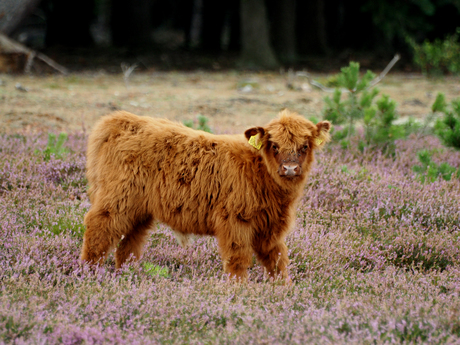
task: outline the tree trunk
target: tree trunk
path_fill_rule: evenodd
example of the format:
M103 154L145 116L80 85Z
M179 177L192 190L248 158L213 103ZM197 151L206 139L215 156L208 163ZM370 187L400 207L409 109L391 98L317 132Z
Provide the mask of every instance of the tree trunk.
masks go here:
M240 66L248 68L275 68L279 66L276 58L270 43L266 6L265 5L264 0L241 0L241 35L242 49L240 59Z
M120 46L124 46L132 48L139 48L148 47L152 44L151 33L151 7L154 1L144 0L133 0L129 1L121 0L112 0L111 25L112 41L114 45Z
M293 64L296 60L296 34L295 30L296 16L296 0L286 0L282 1L276 0L270 0L268 5L271 22L271 30L273 46L278 57L284 64Z

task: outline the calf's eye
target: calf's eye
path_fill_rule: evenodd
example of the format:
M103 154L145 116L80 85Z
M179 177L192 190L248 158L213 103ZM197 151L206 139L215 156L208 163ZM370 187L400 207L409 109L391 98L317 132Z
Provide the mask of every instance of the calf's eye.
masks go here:
M302 151L305 152L308 150L309 146L308 145L304 145L306 146L303 146Z

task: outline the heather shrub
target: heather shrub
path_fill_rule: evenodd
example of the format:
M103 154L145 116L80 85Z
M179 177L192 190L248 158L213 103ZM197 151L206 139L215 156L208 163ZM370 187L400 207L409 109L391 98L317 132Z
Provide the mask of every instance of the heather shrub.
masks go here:
M453 100L450 107L445 100L445 95L439 92L432 106L433 113L440 113L441 117L437 119L434 129L435 133L446 146L456 148L454 149L460 150L460 99Z
M453 264L453 263L443 250L438 250L429 245L424 242L408 243L396 244L389 249L387 254L389 262L398 267L406 269L420 269L427 270L434 269L445 270L448 266Z
M445 180L439 177L432 183L423 183L411 168L419 162L416 154L429 146L432 161L460 167L460 152L445 149L436 137L428 136L398 141L391 159L378 150L359 155L338 146L327 148L320 152L297 210L295 226L287 241L291 263L289 269L293 285L282 286L267 279L259 264L251 267L247 284L233 284L224 276L215 238L199 237L186 249L178 245L171 230L162 224L156 225L148 240L142 260L115 272L113 254L103 265L93 268L78 262L82 241L79 231L89 204L84 176L86 137L69 134L65 145L70 151L60 158L36 155L47 147L48 135L0 136L0 343L26 344L117 344L150 343L154 344L243 343L297 344L404 343L458 343L460 339L458 312L460 308L460 244L460 188L458 179Z

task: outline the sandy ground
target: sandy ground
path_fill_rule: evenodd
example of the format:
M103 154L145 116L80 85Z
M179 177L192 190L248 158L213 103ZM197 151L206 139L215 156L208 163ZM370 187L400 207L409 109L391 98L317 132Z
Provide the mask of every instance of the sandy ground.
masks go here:
M297 77L292 82L294 88L287 88L287 76L279 73L261 73L249 74L238 72L212 73L206 72L192 72L133 73L127 86L122 75L89 72L63 76L22 76L0 75L0 132L45 131L88 131L101 116L116 110L124 110L140 115L163 117L179 121L196 118L200 114L208 117L211 128L217 133L236 133L254 125L263 125L276 115L282 108L288 108L309 117L320 118L324 104L323 99L326 93L310 87L305 78ZM460 78L446 78L439 80L430 80L420 75L390 74L377 87L397 102L397 109L401 117L410 116L422 118L429 113L437 92L444 92L449 100L460 96ZM329 75L314 75L315 80L324 81ZM243 90L246 81L250 81L254 87Z

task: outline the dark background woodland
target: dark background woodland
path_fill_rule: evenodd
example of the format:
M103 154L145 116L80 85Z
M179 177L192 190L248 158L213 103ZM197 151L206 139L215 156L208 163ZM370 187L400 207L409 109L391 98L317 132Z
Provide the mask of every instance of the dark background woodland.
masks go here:
M23 11L16 21L7 20L8 8L7 0L1 0L4 8L0 15L4 25L0 29L9 36L30 47L44 52L65 63L83 67L114 63L131 60L142 68L148 68L154 65L171 69L206 68L213 69L241 67L252 68L305 67L320 70L338 66L351 59L361 61L371 67L373 62L389 60L394 53L401 53L409 63L411 53L407 38L420 42L441 38L454 33L460 25L460 0L359 0L355 1L335 0L220 0L172 0L168 1L150 0L16 0L23 3ZM399 68L409 68L410 63L403 64Z

